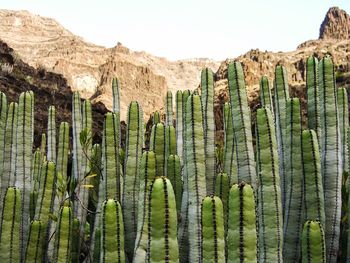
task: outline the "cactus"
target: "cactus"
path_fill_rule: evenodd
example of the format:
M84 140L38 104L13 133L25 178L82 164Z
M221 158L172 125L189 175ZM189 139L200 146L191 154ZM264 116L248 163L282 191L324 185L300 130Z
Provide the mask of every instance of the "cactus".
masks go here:
M55 248L53 260L53 263L66 263L71 262L71 257L72 235L72 212L70 207L65 206L61 208L61 209L59 214L55 237Z
M2 92L0 92L0 149L5 149L4 148L5 142L5 133L6 127L7 113L7 109L8 105L7 104L7 100L6 95ZM4 151L2 150L0 152L0 178L2 177L4 162ZM0 189L1 187L1 179L0 181ZM1 199L0 197L0 201L1 203Z
M201 71L201 99L203 119L204 135L206 162L205 161L206 171L206 180L207 194L211 196L214 192L215 182L216 169L215 162L215 132L214 109L214 82L212 69L206 68Z
M154 152L156 155L156 162L157 176L161 176L165 175L165 168L166 163L165 154L166 149L165 128L163 124L161 123L157 123L159 124L153 125L151 134L150 145L150 150Z
M125 262L124 241L124 232L123 217L120 204L117 200L109 199L104 202L102 209L102 213L101 250L101 255L100 262Z
M318 61L316 57L310 56L306 62L306 76L307 98L307 109L308 129L312 129L316 132L318 141L320 142L321 129L320 122L320 104L319 99L320 93L319 95L318 74Z
M249 185L243 182L239 184L234 184L231 188L229 196L229 215L227 237L227 246L228 254L227 258L228 262L257 262L257 243L256 218L254 192L253 188Z
M263 76L260 80L260 101L261 107L268 108L270 109L272 116L274 111L273 108L273 104L271 92L268 79L267 76Z
M155 179L150 189L148 219L148 245L149 249L148 258L148 262L167 262L172 263L179 262L179 255L177 237L177 220L175 196L169 179L163 177Z
M348 99L347 92L345 88L341 88L337 89L337 102L339 118L339 126L341 141L341 145L342 167L342 171L346 171L349 172L349 162L348 158L347 139L347 129L349 126L349 114Z
M201 216L202 228L202 245L203 263L209 262L222 263L226 262L225 257L225 235L224 224L223 209L223 205L219 197L213 196L207 196L202 203L202 212Z
M102 182L104 191L100 193L102 200L110 199L121 200L121 178L120 169L119 154L120 134L119 113L107 113L105 117L103 134L102 157L103 166L102 175L103 180Z
M300 258L300 243L303 224L303 185L301 145L301 116L300 103L298 98L292 98L287 101L286 131L285 152L284 157L286 161L285 164L285 181L287 188L286 196L285 200L284 227L283 252L284 261L289 262L299 262Z
M153 121L153 125L155 125L161 122L161 120L160 113L157 111L156 110L153 114L152 119Z
M141 108L137 102L131 102L128 111L128 113L126 143L126 153L124 169L124 182L122 201L123 210L128 212L123 215L125 227L125 251L129 259L132 259L137 228L137 220L138 216L137 214L138 204L139 182L139 170L142 156L143 134L143 113Z
M180 214L181 208L182 197L182 193L183 187L181 177L181 164L180 157L177 155L170 155L167 160L167 177L170 181L173 187L174 192L176 201L176 205L178 214Z
M41 162L47 161L46 160L46 135L47 134L43 133L41 135L41 142L40 146L41 156Z
M20 234L21 228L21 210L21 194L19 189L10 187L6 191L4 197L3 210L0 227L1 228L0 235L0 262L20 262L21 254L20 246L21 246L21 238Z
M169 155L175 155L176 153L176 139L175 128L172 126L166 126L165 131L165 143L166 143L164 159L167 159ZM166 164L166 160L165 161L165 166ZM166 170L166 167L163 169Z
M176 94L176 153L179 157L182 164L183 160L183 143L184 123L183 119L184 115L184 106L183 95L182 91L178 90Z
M240 62L236 61L228 65L228 82L231 104L233 122L233 126L237 159L238 182L244 181L251 184L255 189L256 185L256 175L255 164L251 126L250 112L247 101L246 89L242 66Z
M281 200L280 180L279 173L279 163L277 146L274 123L273 117L270 108L267 107L257 110L256 137L257 135L257 171L258 177L257 200L257 210L259 215L258 219L259 239L259 262L282 262L283 222L283 214Z
M225 230L227 230L227 226L228 200L230 188L230 184L228 175L225 173L220 173L216 176L215 185L215 195L219 197L221 199L222 203L224 216L224 220Z
M56 113L55 108L54 106L50 106L48 112L48 116L47 135L47 160L49 161L56 162Z
M321 174L321 165L319 151L319 146L317 140L317 136L314 130L304 130L302 133L302 162L304 187L303 188L304 204L305 220L316 220L320 221L323 226L325 223L324 196L322 179Z
M167 91L165 103L165 108L164 106L166 113L166 122L165 120L166 126L173 126L173 102L172 93L171 91Z
M26 263L38 263L42 262L43 250L43 236L44 228L46 228L42 225L41 221L36 221L36 220L31 222L29 234L28 245L26 249L25 262Z
M41 153L39 148L34 152L32 163L33 161L32 168L32 188L30 202L30 221L34 220L36 201L37 203L37 198L39 189L40 179L40 174L42 166L41 159Z
M236 151L235 152L234 136L232 119L232 115L231 106L229 102L225 102L223 110L224 126L224 151L223 172L226 173L229 177L229 182L230 186L235 183L238 183L237 172Z
M321 137L321 168L324 188L325 206L327 208L325 211L326 220L325 229L325 234L327 257L327 262L336 262L339 246L341 211L341 190L342 170L341 147L341 142L339 126L339 119L335 86L335 81L333 63L331 58L327 56L320 61L319 66L320 109L321 128L322 132Z
M325 239L322 224L318 221L306 221L304 225L302 236L302 263L326 263L326 258Z
M145 151L142 156L140 172L140 189L139 193L138 214L137 234L135 242L135 251L134 255L133 262L146 262L148 235L148 219L149 195L151 186L156 176L156 157L153 151L148 151L150 152Z
M120 115L120 90L118 77L117 79L116 77L112 79L112 87L113 105L113 112L115 113L119 113Z
M285 206L285 202L287 189L286 180L285 163L285 159L284 155L286 150L285 148L286 140L286 111L287 101L289 98L289 90L286 69L282 65L277 65L275 69L274 90L274 109L276 130L276 134L278 147L279 161L279 167L281 184L282 207L284 211Z
M26 244L28 236L30 220L30 195L32 183L31 181L32 157L33 131L34 127L33 118L34 111L33 106L33 95L29 92L24 92L20 94L18 107L17 128L17 142L16 170L15 174L16 180L15 184L21 192L21 215L22 213L21 222L21 232L20 236L21 244L21 261L24 260Z
M68 181L67 174L68 161L69 141L69 125L67 122L63 122L60 124L59 133L59 138L57 156L57 160L56 169L57 173L60 173L64 181Z

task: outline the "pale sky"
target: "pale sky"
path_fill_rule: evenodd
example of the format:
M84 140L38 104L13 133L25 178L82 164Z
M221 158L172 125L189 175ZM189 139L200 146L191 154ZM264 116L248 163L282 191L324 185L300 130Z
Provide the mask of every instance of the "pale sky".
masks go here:
M135 51L145 51L154 55L165 57L172 60L190 58L209 58L217 60L222 60L235 57L252 49L275 51L285 51L294 50L298 44L310 39L318 38L320 25L329 7L336 5L350 14L350 0L239 0L172 0L98 0L2 0L0 8L16 10L27 10L35 14L54 18L71 32L82 37L87 41L107 47L114 47L118 42Z

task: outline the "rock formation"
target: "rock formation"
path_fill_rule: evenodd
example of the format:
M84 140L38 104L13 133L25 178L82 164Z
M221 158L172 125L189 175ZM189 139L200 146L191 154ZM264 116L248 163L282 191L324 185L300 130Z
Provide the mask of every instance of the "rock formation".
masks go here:
M328 11L321 25L320 30L319 38L322 39L340 39L338 40L350 39L350 17L345 11L340 9L337 7L333 7L328 10Z

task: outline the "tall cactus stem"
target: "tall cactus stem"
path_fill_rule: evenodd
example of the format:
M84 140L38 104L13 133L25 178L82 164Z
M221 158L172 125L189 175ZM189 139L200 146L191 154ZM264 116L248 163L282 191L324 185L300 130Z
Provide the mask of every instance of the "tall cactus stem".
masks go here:
M302 236L302 263L326 263L326 257L325 240L324 233L322 225L319 221L306 221L304 225Z

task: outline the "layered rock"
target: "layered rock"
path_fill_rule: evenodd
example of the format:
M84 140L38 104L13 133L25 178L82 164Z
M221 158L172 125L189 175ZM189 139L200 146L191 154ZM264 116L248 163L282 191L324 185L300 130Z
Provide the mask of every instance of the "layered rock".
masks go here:
M338 39L342 40L346 39L350 39L350 17L344 10L340 9L337 7L333 7L328 10L328 11L321 25L320 30L319 38L322 39Z

